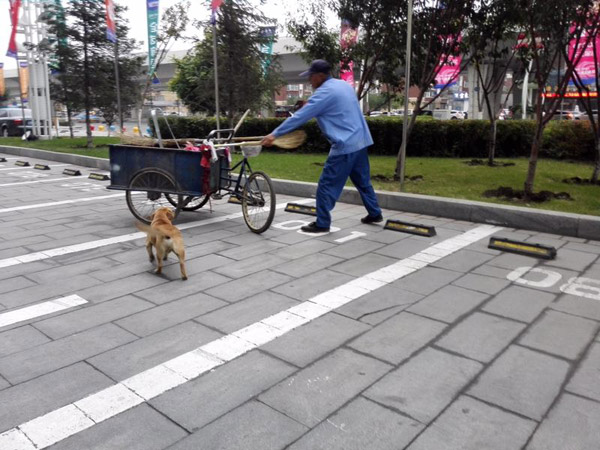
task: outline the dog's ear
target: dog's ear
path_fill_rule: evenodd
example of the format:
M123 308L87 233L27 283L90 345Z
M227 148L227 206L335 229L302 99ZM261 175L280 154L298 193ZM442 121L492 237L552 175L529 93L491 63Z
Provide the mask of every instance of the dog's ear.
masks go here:
M174 220L175 216L174 212L170 209L167 210L167 215L169 219L170 220Z

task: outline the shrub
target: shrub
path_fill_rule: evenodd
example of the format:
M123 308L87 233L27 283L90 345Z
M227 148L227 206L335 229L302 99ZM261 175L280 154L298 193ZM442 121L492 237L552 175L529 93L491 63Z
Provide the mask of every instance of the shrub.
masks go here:
M487 145L489 137L489 122L482 120L452 120L442 121L419 117L413 129L407 151L408 156L437 157L487 158ZM545 129L541 153L541 157L593 161L595 155L593 135L588 121L553 121ZM496 158L529 157L536 122L530 120L497 121ZM375 143L371 150L372 154L396 156L402 142L402 117L380 117L366 119ZM181 138L188 137L205 138L211 130L216 128L215 118L181 117L168 117L169 123L176 137ZM319 129L316 121L312 120L303 126L307 134L307 142L298 150L305 153L328 153L330 145ZM238 132L237 136L265 136L284 121L280 118L252 118L245 121ZM163 119L159 122L163 138L171 138ZM227 124L225 117L221 123Z

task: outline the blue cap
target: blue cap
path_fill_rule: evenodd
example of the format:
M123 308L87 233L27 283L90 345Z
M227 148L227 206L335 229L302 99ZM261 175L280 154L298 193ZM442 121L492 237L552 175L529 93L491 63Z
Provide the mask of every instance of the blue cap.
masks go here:
M329 75L331 71L331 65L327 61L320 59L312 61L310 66L307 71L303 72L298 76L303 77L308 77L313 74L318 73L323 73Z

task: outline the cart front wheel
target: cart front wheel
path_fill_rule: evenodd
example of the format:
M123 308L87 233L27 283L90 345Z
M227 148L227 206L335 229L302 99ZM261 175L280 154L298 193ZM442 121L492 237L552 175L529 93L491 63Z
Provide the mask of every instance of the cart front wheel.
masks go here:
M127 205L134 216L143 223L150 224L153 213L159 208L164 207L174 206L173 212L176 218L179 213L183 199L181 195L174 193L179 190L177 184L171 175L167 172L158 168L145 168L135 173L131 179L126 195ZM169 194L170 199L166 198Z
M268 229L272 222L275 214L276 196L270 178L264 173L260 171L255 171L249 177L244 187L241 200L243 216L246 223L250 230L255 233L261 233Z
M208 202L210 198L210 194L205 194L204 196L198 197L186 196L183 201L181 208L181 210L186 211L193 211L197 210L201 208ZM170 194L165 194L167 199L173 206L177 206L178 201L176 195Z

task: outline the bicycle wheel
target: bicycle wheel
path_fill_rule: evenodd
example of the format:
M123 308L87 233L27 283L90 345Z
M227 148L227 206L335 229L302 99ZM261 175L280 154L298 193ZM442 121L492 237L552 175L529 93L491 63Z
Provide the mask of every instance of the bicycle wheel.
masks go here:
M208 202L210 198L210 194L205 194L204 196L198 197L188 196L184 198L181 208L181 210L186 211L194 211L201 208ZM169 202L174 206L177 206L177 200L176 195L170 194L165 194L165 196Z
M143 223L150 224L152 214L158 209L162 207L168 207L173 204L172 200L177 200L173 211L176 218L180 211L180 206L183 200L181 195L172 193L178 191L178 185L168 172L158 168L145 168L135 173L130 181L129 188L126 192L126 200L128 207L134 216ZM167 195L171 195L171 199L167 199ZM170 194L165 194L166 190Z
M247 225L252 232L259 234L268 229L272 222L275 214L276 196L270 178L264 173L260 171L255 171L249 177L243 189L241 201L242 203L242 210L244 219Z

